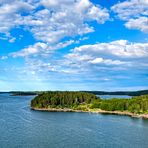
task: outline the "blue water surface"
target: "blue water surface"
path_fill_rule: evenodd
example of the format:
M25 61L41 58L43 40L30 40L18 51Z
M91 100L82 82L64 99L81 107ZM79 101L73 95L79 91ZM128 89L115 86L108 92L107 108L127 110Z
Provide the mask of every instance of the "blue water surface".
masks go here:
M109 115L98 114L90 113L52 112L43 112L30 110L30 101L34 96L9 96L9 94L0 94L0 148L148 148L148 120L133 118L127 116Z

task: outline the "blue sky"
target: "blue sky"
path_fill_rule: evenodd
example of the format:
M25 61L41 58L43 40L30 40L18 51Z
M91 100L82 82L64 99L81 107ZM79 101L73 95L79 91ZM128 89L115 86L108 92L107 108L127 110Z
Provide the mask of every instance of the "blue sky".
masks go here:
M0 91L21 90L103 90L107 91L122 90L135 90L148 89L148 0L111 0L109 1L105 0L101 1L95 0L21 0L2 0L0 3L0 82Z

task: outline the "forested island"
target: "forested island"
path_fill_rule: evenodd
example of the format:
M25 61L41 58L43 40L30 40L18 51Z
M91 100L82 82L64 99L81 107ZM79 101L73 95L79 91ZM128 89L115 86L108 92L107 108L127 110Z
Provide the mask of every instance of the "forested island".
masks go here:
M37 110L48 111L65 111L84 112L88 112L103 113L120 114L138 117L141 117L148 118L148 95L137 96L130 99L117 99L104 100L91 93L85 92L76 92L64 91L66 92L60 91L55 91L53 92L47 92L40 94L34 98L31 102L31 109Z
M122 95L133 96L137 96L144 95L148 94L148 90L139 90L137 91L110 91L112 92L104 91L85 91L83 92L88 92L92 93L96 95Z
M97 95L121 95L134 96L138 96L148 94L148 90L141 90L137 91L114 91L110 92L106 91L81 91L79 92L84 92L91 93ZM23 96L34 95L38 95L43 93L47 93L51 91L10 91L9 93L13 96Z
M13 96L26 96L37 95L43 92L31 91L24 91L26 92L20 91L12 91L8 93L12 94L10 95Z

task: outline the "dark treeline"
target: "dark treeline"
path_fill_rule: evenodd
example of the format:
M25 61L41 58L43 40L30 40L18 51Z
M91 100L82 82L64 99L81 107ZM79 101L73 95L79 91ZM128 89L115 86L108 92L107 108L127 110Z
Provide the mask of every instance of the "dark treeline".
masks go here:
M8 92L11 93L12 96L24 96L37 95L40 93L38 92L31 92L33 91L28 92L16 91L17 92L13 91L15 92Z
M148 90L143 90L139 91L117 91L113 92L99 91L80 91L82 92L86 92L91 93L97 95L123 95L134 96L138 96L148 94ZM49 91L12 91L8 93L12 93L10 94L17 96L18 95L19 96L24 95L22 96L29 95L36 95L46 92L51 92Z
M31 101L31 106L34 107L46 108L50 106L51 107L58 107L56 106L63 107L71 107L75 105L78 105L82 103L86 103L88 104L92 102L92 100L93 100L97 99L96 95L90 93L84 92L76 92L64 91L66 92L60 91L53 91L55 92L50 91L52 92L48 92L41 94L40 94Z
M87 110L92 109L99 109L109 111L128 111L134 113L142 114L143 113L148 113L148 95L137 96L133 97L130 99L116 99L104 100L97 97L93 94L85 92L73 92L67 91L63 92L57 91L55 92L48 92L40 94L34 98L31 102L31 107L38 108L64 108L79 109L83 109Z
M142 90L138 91L116 91L112 92L102 91L85 91L83 92L88 92L92 93L96 95L122 95L135 96L145 95L148 94L148 90Z

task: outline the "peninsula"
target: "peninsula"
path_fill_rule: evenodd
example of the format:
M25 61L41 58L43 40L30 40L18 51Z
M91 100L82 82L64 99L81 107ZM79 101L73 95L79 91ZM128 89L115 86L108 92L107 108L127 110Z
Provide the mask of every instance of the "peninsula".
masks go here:
M40 94L34 98L31 102L31 109L35 110L46 111L55 111L74 112L87 112L98 113L113 114L126 115L134 117L139 117L148 118L148 95L137 96L130 99L114 99L104 100L91 93L85 92L64 91L50 91L52 92L47 92Z

